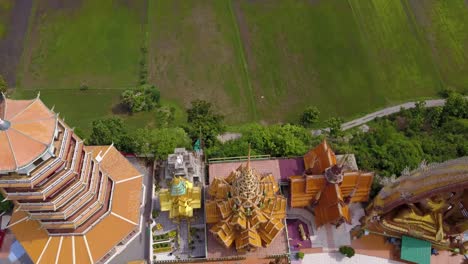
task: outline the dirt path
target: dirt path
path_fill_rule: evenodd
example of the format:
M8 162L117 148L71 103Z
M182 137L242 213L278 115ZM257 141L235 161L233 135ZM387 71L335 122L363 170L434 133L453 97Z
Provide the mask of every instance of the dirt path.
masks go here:
M10 87L14 87L16 84L16 79L18 67L22 52L25 36L28 29L28 21L30 16L33 0L16 0L11 11L11 15L7 30L6 36L0 42L0 73L5 79Z

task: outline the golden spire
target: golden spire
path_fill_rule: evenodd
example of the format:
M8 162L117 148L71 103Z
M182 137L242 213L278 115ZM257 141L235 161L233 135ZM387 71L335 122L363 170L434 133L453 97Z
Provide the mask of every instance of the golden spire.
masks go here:
M248 153L247 168L248 169L250 169L250 162L251 148L251 144L249 143Z

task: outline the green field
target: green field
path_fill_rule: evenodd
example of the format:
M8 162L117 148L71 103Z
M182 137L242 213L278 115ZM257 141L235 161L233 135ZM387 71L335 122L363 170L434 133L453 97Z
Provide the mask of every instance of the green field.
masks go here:
M14 0L0 0L0 41L6 35L6 31L8 27L8 20L10 19L10 15L9 11L11 10L13 2L12 1Z
M194 99L210 100L225 116L230 125L263 120L268 123L296 121L302 110L311 105L318 106L322 113L322 120L330 116L352 117L404 101L436 96L443 87L451 86L460 91L468 91L468 6L465 0L441 1L394 0L324 0L306 1L286 0L278 1L218 0L98 1L67 1L63 6L53 6L54 1L36 1L22 57L15 98L33 97L41 89L43 101L55 107L72 124L89 133L91 120L115 114L121 91L138 84L142 44L147 42L148 81L160 89L164 104L177 108L177 123L183 122L183 109ZM121 115L132 128L158 125L158 116L153 113L143 113L132 116ZM78 91L82 83L90 87L89 91Z
M275 121L290 120L297 116L308 105L317 105L325 116L339 115L346 117L412 98L435 95L440 86L437 73L432 63L430 51L415 25L411 14L405 13L405 3L398 1L348 1L336 0L307 2L303 1L284 0L279 3L272 4L267 1L243 1L241 8L246 19L251 40L252 57L250 65L257 77L253 81L256 92L266 97L260 111L264 118ZM277 108L281 111L270 111Z
M424 30L427 40L434 50L434 60L440 70L443 79L446 85L458 88L463 91L468 91L468 1L461 0L439 1L431 0L429 1L418 1L412 6L415 13L418 12L417 20L420 27Z
M220 111L226 115L230 122L240 122L256 118L256 111L249 84L246 68L244 69L242 48L229 0L214 0L194 1L174 0L172 1L149 1L149 48L150 82L156 84L161 90L163 97L179 101L186 105L194 99L202 99L214 102Z

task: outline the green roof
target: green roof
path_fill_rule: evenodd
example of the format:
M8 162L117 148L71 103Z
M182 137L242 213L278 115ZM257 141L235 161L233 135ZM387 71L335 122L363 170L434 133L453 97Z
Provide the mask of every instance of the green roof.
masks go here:
M185 195L186 193L186 186L184 181L180 180L177 184L173 183L171 187L171 195L174 196L178 196Z
M415 263L422 264L430 264L431 250L431 244L430 242L407 236L402 236L401 259L403 260L410 261Z

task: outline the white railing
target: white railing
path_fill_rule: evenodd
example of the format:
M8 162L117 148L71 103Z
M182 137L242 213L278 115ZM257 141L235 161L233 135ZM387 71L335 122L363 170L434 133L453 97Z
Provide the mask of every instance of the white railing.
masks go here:
M59 161L60 162L63 155L64 148L65 148L69 130L67 128L64 133L63 139L61 145L59 155L53 162L46 167L43 168L36 174L33 177L25 179L5 180L0 179L0 183L4 184L17 183L27 183L35 180L41 176L46 172L52 167L56 165Z
M60 196L55 199L54 202L57 203L64 199L67 195L77 188L78 186L83 187L87 184L87 180L84 183L84 177L86 176L86 180L88 178L86 175L88 175L87 170L89 168L88 161L89 156L90 158L91 153L86 153L84 159L84 163L83 163L85 167L84 169L83 167L80 176L80 180L71 187L68 189Z
M82 232L80 233L59 233L49 234L52 236L72 235L81 235L85 234L99 223L107 216L111 213L112 205L112 199L110 199L109 204L109 206L107 212L105 213L95 221L87 228ZM110 197L113 197L113 195L115 184L114 185L113 183L111 192Z
M66 212L77 203L88 196L89 196L89 193L86 194L73 203L70 207L65 210L61 212L57 212L39 213L34 213L33 215L39 216L40 215L48 215L52 216L59 215L66 215ZM92 174L94 175L95 174L96 166L95 167L94 165ZM95 181L94 180L91 184L93 185ZM94 187L92 186L89 188L91 189Z

